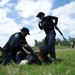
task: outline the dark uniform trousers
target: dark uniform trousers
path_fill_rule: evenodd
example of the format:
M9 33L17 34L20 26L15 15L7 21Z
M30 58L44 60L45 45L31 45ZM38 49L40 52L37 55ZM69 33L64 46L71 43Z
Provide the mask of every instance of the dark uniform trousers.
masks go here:
M24 60L26 58L27 54L22 48L23 47L16 47L11 54L12 54L17 64L18 64L22 61L20 60ZM21 51L21 54L17 54L18 51ZM16 58L15 59L15 57L16 57Z
M3 65L5 66L10 63L11 63L11 59L12 60L16 63L18 64L22 61L20 60L24 60L26 58L27 54L22 48L23 47L17 47L15 48L10 52L6 54L6 60ZM21 51L23 53L21 54L17 54L18 51Z
M56 34L54 30L52 30L46 35L45 40L45 45L40 48L41 53L45 56L47 56L49 53L51 57L52 58L56 59L55 48L55 38Z

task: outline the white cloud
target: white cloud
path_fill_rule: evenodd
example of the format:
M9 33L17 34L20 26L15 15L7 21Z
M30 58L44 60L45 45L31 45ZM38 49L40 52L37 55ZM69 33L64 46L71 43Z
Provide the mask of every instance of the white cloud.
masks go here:
M44 32L39 30L40 29L34 29L36 30L31 30L30 33L29 37L28 35L27 38L28 44L33 46L35 44L35 40L40 41L45 38L45 33Z
M65 17L72 15L73 14L75 14L75 8L74 10L75 1L74 1L70 3L58 8L53 10L54 15L57 15L63 18L63 14ZM62 15L61 16L61 14L62 14Z
M4 17L7 17L7 14L10 10L7 8L0 8L0 23L2 18L2 21Z
M19 32L19 29L21 29L21 25L17 25L15 21L12 19L8 18L4 18L2 24L0 26L0 46L3 46L11 35L16 32Z
M28 26L33 29L30 29L30 33L32 34L30 36L27 36L27 40L30 45L34 45L34 40L37 39L38 41L41 41L45 37L45 33L38 28L38 22L36 16L38 12L39 12L41 11L44 12L46 15L48 14L51 13L52 4L54 0L19 0L18 4L16 5L16 8L15 8L18 11L18 13L21 17L26 18L22 21L22 24L23 26ZM31 20L28 20L28 18L32 17L32 19ZM26 20L27 19L27 20Z
M37 1L33 0L19 0L17 7L16 5L16 10L18 10L18 14L21 14L19 15L25 18L27 18L31 16L36 16L37 13L41 11L46 13L46 14L50 13L52 6L53 0L35 0Z
M0 8L0 46L3 46L6 42L10 36L12 34L18 31L19 31L19 29L23 26L16 24L17 23L13 20L15 19L7 18L8 11L9 13L10 11L10 9L6 7L4 8Z
M58 8L53 10L53 15L58 16L59 20L58 27L59 25L60 29L66 34L64 35L70 34L67 36L71 36L71 38L73 33L74 35L75 27L75 18L72 18L73 15L75 15L75 6L74 8L75 4L75 1L74 1L70 3ZM69 33L66 33L63 31L67 31Z
M28 20L25 19L21 21L23 22L21 22L23 26L26 26L31 28L32 29L37 29L38 25L37 18L35 17L30 20L26 19Z
M42 41L40 40L44 39L45 35L45 33L38 28L38 24L36 23L38 23L36 18L31 19L33 20L23 20L22 24L26 27L29 26L30 28L30 34L31 35L27 36L27 40L30 46L31 44L33 46L35 42L34 41L35 39L39 41Z
M63 6L56 9L52 10L53 2L55 0L18 0L18 4L16 5L11 3L7 3L10 1L8 0L2 0L0 7L2 7L4 8L0 8L0 46L3 46L10 36L12 34L19 31L19 29L20 29L24 26L29 27L30 31L30 34L32 35L27 36L27 40L30 45L34 45L34 41L36 38L39 42L40 41L45 37L45 35L44 31L41 31L38 27L37 22L38 24L38 21L36 17L36 14L40 11L47 13L45 14L47 15L51 13L53 13L54 16L58 16L59 17L59 21L58 25L63 32L67 35L64 31L68 31L68 34L72 36L75 35L75 30L74 32L75 26L74 27L75 23L75 18L72 18L75 13L74 4L75 6L75 1ZM14 19L10 18L7 18L8 11L9 12L15 12L10 8L13 6L15 6L15 9L19 17L21 16L23 20L22 20L21 24L17 24L15 18ZM3 6L7 4L7 7L3 7ZM57 34L57 38L58 37L61 35ZM29 21L28 17L29 18L32 17Z
M10 1L8 0L1 0L0 3L0 7L2 7L8 3Z

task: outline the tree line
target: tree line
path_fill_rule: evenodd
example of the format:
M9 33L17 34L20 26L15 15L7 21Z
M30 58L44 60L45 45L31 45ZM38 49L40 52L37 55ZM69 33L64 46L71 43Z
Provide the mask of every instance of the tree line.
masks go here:
M75 45L75 38L68 37L70 38L68 39L67 40L67 41L63 39L64 40L62 40L58 38L56 39L56 43L54 44L58 45L69 46ZM41 41L39 41L35 40L35 46L40 46L44 45L44 39Z

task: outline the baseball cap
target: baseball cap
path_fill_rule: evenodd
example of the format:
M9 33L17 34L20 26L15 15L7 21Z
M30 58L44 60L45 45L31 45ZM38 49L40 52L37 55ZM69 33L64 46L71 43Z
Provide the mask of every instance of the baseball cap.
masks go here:
M39 12L36 17L40 17L41 15L45 15L45 13L41 12Z
M24 27L21 29L20 28L21 31L27 33L29 35L30 35L29 30L28 28Z

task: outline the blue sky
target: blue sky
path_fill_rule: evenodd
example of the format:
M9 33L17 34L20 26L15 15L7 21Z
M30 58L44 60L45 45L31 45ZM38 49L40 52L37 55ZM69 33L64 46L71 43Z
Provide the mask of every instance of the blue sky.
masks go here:
M29 28L30 32L31 35L26 38L29 44L32 46L34 45L34 41L35 39L39 41L40 41L45 37L45 33L38 28L38 24L39 20L40 19L36 18L37 13L41 11L45 13L46 15L50 15L57 16L59 18L58 25L58 26L63 33L66 38L70 37L68 36L75 37L74 34L75 36L75 0L0 0L0 46L3 46L9 38L11 35L12 34L16 32L19 32L19 29L23 28L21 27L25 27ZM56 38L60 38L62 39L61 35L56 31L57 35L56 34Z
M53 4L53 9L57 8L61 6L65 6L63 5L68 4L74 0L55 0Z

